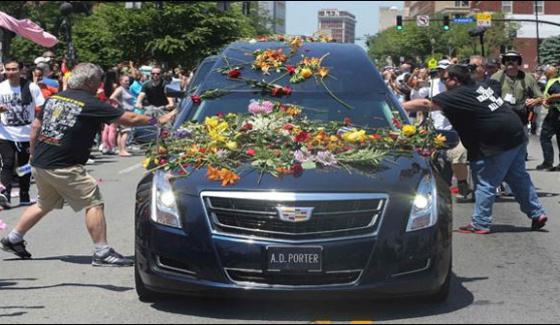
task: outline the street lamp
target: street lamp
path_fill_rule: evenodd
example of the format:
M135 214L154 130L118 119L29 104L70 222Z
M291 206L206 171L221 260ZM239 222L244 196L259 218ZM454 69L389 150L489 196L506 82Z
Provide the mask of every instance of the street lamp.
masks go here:
M72 33L71 19L71 15L73 11L73 7L71 3L67 2L64 2L59 9L62 16L62 21L60 27L59 32L62 32L67 48L67 58L69 63L71 67L75 66L76 60L76 53L72 41L71 33Z

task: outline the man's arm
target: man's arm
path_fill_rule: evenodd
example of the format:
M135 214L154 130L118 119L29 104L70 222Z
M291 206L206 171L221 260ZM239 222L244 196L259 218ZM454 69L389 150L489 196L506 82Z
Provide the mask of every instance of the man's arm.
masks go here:
M430 111L435 111L440 110L442 109L438 106L437 106L435 102L431 102L430 100L426 99L417 99L402 103L402 106L406 111L411 112L416 112L421 111L425 112Z
M156 120L149 116L134 113L130 112L126 112L118 119L114 123L126 126L139 126L154 125L156 121L158 125L159 124L166 124L174 118L176 114L176 110L173 111L161 116Z

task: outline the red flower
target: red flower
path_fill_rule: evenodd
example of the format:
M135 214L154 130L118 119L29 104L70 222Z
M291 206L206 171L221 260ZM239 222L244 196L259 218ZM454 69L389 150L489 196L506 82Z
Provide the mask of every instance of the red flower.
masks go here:
M352 121L351 118L347 117L345 118L344 119L344 124L345 126L349 126L352 125Z
M205 148L200 148L199 151L199 153L205 154L207 151L207 149Z
M285 124L283 127L284 131L285 130L291 131L294 127L294 125L290 124Z
M400 121L396 118L395 119L394 117L392 122L395 127L399 129L401 129L402 125Z
M372 137L373 139L378 140L382 139L382 136L379 134L373 134Z
M308 141L310 138L310 134L308 132L302 131L295 137L295 142L297 142L302 143Z
M285 95L290 96L292 94L293 90L289 87L285 87L282 89Z
M234 79L238 78L241 74L241 71L238 69L233 69L228 72L228 76L233 79Z
M219 112L215 115L218 117L223 118L225 115L225 113L221 112Z
M242 130L251 130L253 129L253 125L250 123L245 123L247 124L243 125Z
M291 75L295 74L296 70L296 68L292 65L286 65L286 68L290 75Z
M246 154L250 156L254 156L256 154L256 150L251 148L247 150L246 153Z
M160 137L163 139L167 139L169 137L170 133L168 130L162 130L160 134Z
M274 97L278 97L282 95L283 93L283 88L281 87L274 87L271 91L272 96Z
M194 104L200 104L202 100L200 96L194 95L193 96L192 94L191 99Z
M168 161L164 159L160 159L162 160L159 160L159 165L162 166L166 165L168 162Z
M301 164L297 163L291 167L291 170L295 177L301 176L302 175L304 170Z

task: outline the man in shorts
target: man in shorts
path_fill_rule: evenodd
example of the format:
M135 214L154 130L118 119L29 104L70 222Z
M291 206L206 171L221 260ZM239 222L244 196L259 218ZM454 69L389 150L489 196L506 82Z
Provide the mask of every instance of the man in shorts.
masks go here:
M41 113L33 122L30 147L31 162L39 193L38 203L28 208L23 214L16 226L7 237L0 240L0 247L5 251L13 253L24 259L28 259L32 256L26 249L23 236L46 215L55 209L62 209L65 201L76 212L86 209L86 225L95 246L92 264L96 266L132 266L133 261L117 253L107 242L104 202L95 178L89 175L84 167L87 161L97 132L104 123L114 123L130 126L152 125L169 122L176 115L174 111L162 116L158 119L117 109L96 99L95 95L102 78L103 72L98 66L90 63L81 63L74 69L68 83L68 90L53 96L47 100Z

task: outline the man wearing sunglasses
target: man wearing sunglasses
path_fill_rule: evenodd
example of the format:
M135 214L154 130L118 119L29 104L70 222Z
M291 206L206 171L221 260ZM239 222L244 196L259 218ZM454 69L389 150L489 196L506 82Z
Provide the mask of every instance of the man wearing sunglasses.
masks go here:
M501 86L501 96L507 103L511 105L514 110L520 117L525 127L529 122L529 115L535 108L543 103L543 95L539 86L536 80L530 73L526 73L520 69L523 60L522 55L514 51L509 51L502 56L502 63L505 69L496 73L492 77L493 80L497 80Z
M168 109L172 109L174 106L173 99L166 97L164 90L164 85L162 77L162 70L158 67L154 67L151 71L151 80L145 83L142 88L141 92L137 98L136 107L140 108L144 107L143 106L144 99L146 99L147 104L152 106L159 107L164 106Z

